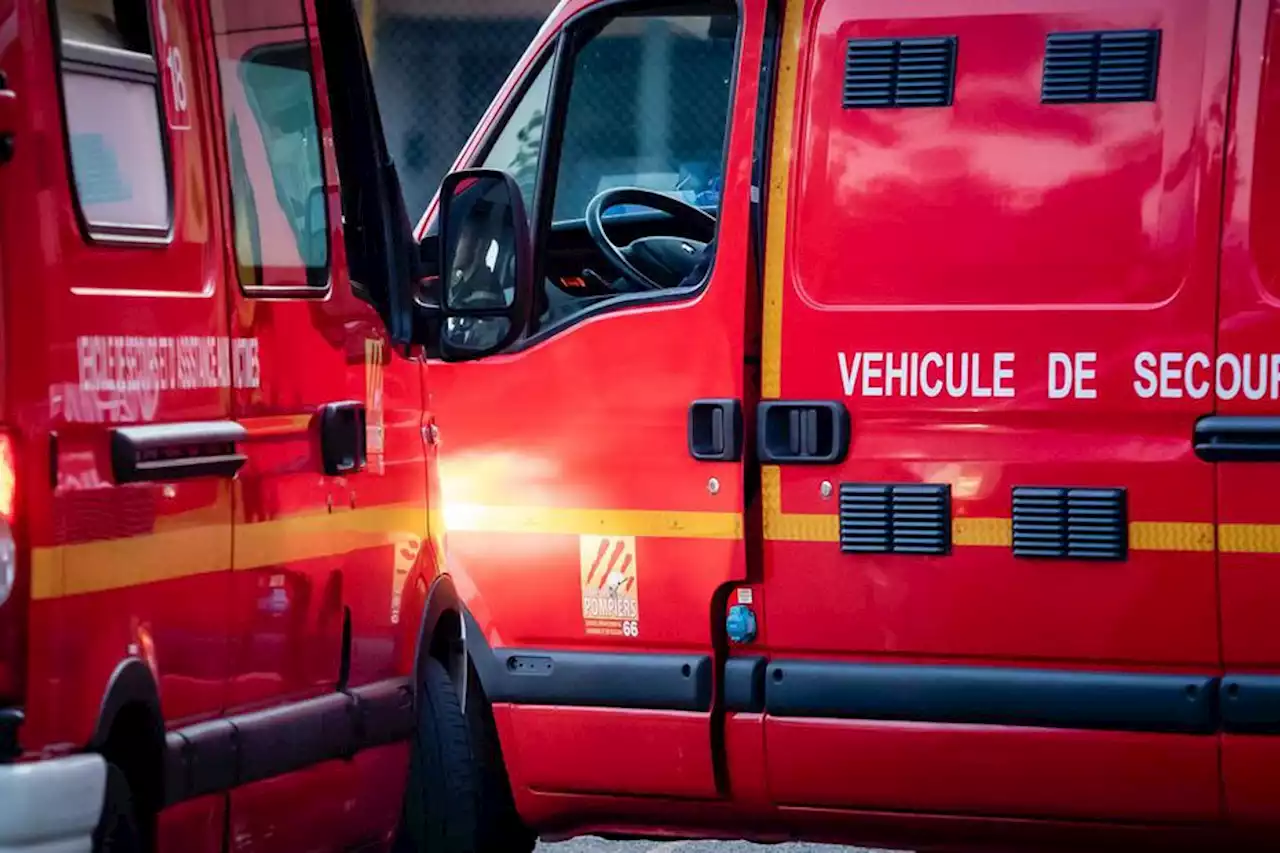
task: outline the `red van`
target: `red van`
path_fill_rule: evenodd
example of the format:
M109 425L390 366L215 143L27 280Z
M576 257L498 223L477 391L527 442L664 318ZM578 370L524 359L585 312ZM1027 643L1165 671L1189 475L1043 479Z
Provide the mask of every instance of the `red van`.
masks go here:
M441 570L433 433L428 418L414 294L418 256L381 130L357 20L348 0L0 0L0 716L0 849L7 851L305 851L408 848L461 853L474 850L476 774L461 698L466 676L462 621L426 600Z
M1269 230L1280 213L1280 11L1277 0L700 0L680 3L566 0L558 6L474 134L418 232L448 312L429 372L429 410L439 427L448 566L436 592L458 600L473 674L467 713L492 739L483 758L485 850L527 848L531 834L795 838L925 849L1274 848L1280 809L1280 497L1266 485L1280 470L1280 244Z

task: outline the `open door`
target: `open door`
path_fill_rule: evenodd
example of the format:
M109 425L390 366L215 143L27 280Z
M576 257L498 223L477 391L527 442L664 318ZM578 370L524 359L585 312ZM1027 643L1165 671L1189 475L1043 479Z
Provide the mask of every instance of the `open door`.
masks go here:
M518 797L544 798L570 792L697 798L717 796L712 717L718 599L728 583L745 576L741 402L749 265L747 240L713 238L748 233L748 172L723 166L750 160L754 92L734 95L733 82L757 74L742 50L744 22L735 3L710 0L657 11L647 4L612 3L550 26L502 97L497 122L464 153L461 163L506 171L521 186L530 215L540 276L533 327L502 354L475 363L430 365L431 406L439 429L450 571L472 617L466 641L496 719ZM482 335L481 324L446 326L443 335Z

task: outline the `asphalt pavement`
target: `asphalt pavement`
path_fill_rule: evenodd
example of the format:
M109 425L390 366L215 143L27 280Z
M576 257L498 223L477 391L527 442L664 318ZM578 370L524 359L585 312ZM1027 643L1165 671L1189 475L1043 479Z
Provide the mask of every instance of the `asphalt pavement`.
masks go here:
M539 844L535 853L889 853L889 851L874 851L858 848L800 843L792 843L772 845L758 845L745 842L696 841L656 842L651 841L617 842L588 837L554 844Z

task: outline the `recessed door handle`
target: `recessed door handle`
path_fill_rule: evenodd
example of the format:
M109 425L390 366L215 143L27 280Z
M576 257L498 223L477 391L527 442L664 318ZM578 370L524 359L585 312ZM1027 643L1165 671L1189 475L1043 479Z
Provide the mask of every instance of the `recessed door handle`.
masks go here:
M1208 416L1197 422L1194 433L1193 444L1195 452L1200 459L1211 462L1280 462L1280 417L1254 416Z
M849 413L843 404L830 401L767 401L760 404L757 411L757 449L760 462L766 464L834 464L843 461L849 449L851 428Z

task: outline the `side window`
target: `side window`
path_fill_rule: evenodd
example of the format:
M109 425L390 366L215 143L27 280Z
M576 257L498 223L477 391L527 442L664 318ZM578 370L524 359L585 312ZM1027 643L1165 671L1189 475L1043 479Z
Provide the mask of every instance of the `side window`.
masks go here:
M558 142L558 162L546 164L554 176L551 222L535 226L545 278L534 333L548 333L601 306L637 299L690 294L707 279L714 256L716 226L737 43L737 15L733 5L715 1L681 7L678 12L617 15L584 21L569 61L567 92L551 93L552 62L539 70L479 165L506 170L519 182L532 214L536 188L548 178L538 171L543 142ZM603 191L636 187L682 203L683 215L671 217L633 199L613 199L600 209L599 229L585 221L590 203Z
M327 194L312 70L312 48L299 4L295 26L233 30L216 38L230 168L234 243L241 285L250 288L325 290L329 274L329 230Z
M625 17L612 21L576 53L555 197L554 214L556 221L581 218L593 196L606 189L627 186L662 191L692 203L715 208L718 198L731 92L737 18L732 14Z
M159 242L167 238L172 222L170 171L164 138L159 68L156 62L146 0L56 0L61 80L72 176L80 215L91 239Z

